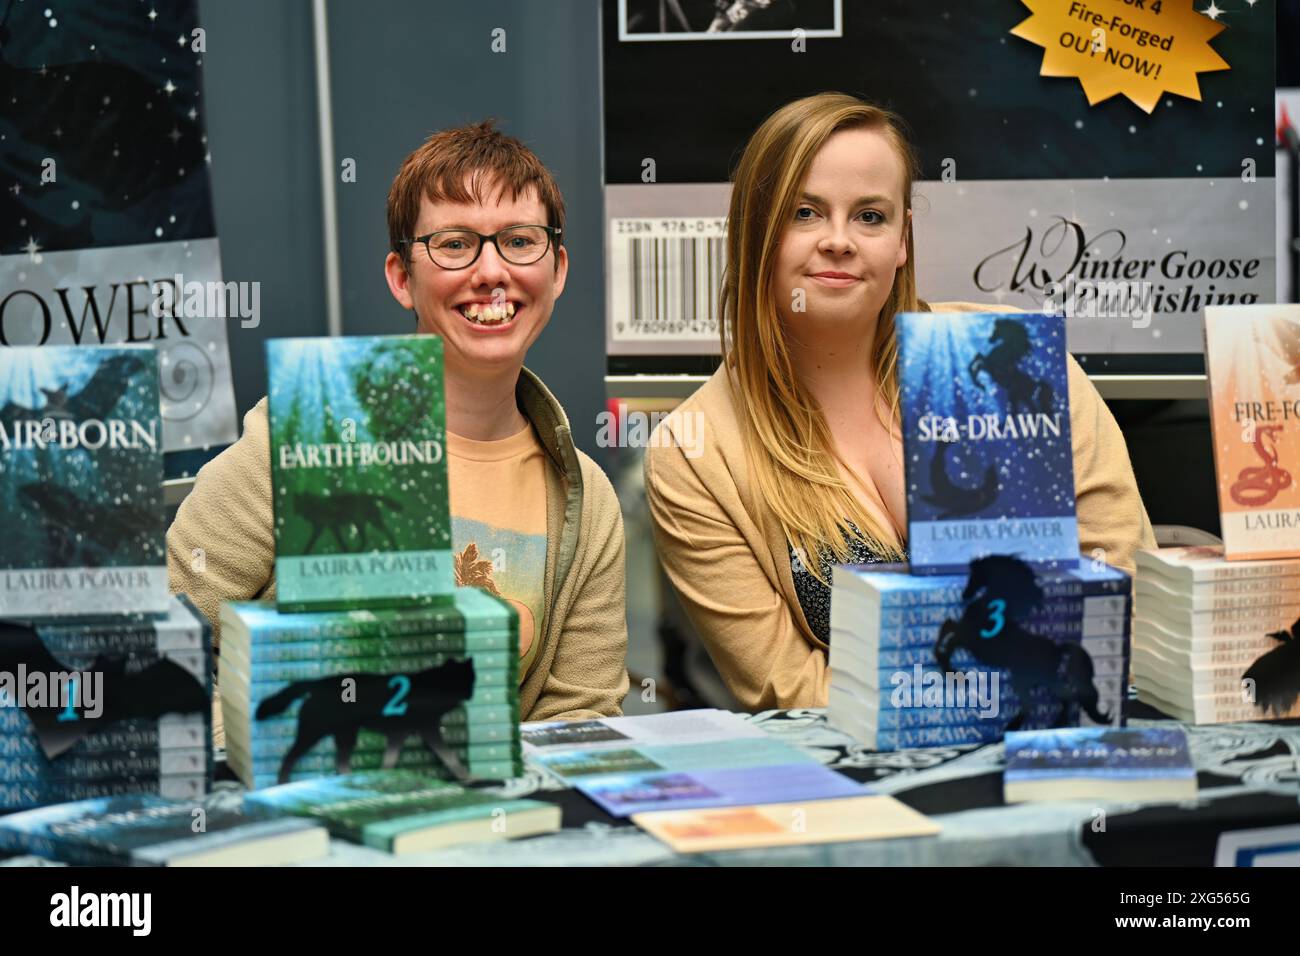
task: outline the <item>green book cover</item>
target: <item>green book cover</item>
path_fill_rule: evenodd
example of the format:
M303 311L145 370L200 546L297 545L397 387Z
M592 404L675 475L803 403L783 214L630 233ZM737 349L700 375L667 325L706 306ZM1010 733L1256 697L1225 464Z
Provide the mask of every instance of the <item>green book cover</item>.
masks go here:
M310 817L325 823L332 833L341 838L390 851L395 840L408 833L475 819L490 820L543 806L540 802L504 799L500 796L470 790L417 773L397 770L329 777L271 787L248 794L247 800L282 813Z
M447 603L454 588L445 447L445 412L441 339L432 335L281 339L267 342L270 440L278 607L298 611Z

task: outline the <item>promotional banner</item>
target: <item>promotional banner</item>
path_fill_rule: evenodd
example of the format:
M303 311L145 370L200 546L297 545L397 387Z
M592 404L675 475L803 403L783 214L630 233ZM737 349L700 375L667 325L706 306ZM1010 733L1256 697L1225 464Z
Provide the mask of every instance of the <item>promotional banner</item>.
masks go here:
M1053 310L1066 314L1068 346L1092 373L1193 374L1204 371L1200 328L1205 306L1270 302L1276 294L1274 103L1275 0L1200 9L1187 0L991 0L975 4L918 4L904 0L838 4L800 0L660 4L607 0L603 8L608 347L611 369L626 372L682 370L687 357L718 354L718 315L730 173L750 135L770 112L799 97L830 90L854 94L899 113L909 125L923 165L913 207L918 289L922 299Z
M200 72L206 43L194 0L153 5L132 0L101 0L48 6L36 0L0 0L0 299L0 347L148 343L159 351L164 450L174 452L228 443L237 437L226 323L236 318L246 327L257 322L258 291L254 283L223 283L211 201Z

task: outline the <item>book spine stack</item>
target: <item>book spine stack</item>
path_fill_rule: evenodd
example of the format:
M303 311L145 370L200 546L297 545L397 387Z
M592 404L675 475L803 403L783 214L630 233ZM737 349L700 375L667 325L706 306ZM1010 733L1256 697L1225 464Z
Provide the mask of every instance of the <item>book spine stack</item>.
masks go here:
M966 580L936 576L933 591L874 589L869 579L885 575L857 575L837 568L832 600L829 723L879 751L1000 741L1012 719L1022 727L1087 725L1120 726L1129 665L1130 599L1128 577L1117 571L1108 579L1065 588L1044 585L1045 599L1038 609L989 637L987 642L951 638L947 672L935 652L942 634L993 626L965 621L961 594ZM1065 699L1052 695L1052 684L1071 688ZM1016 686L1030 688L1028 701L1021 699Z
M344 772L359 772L393 766L451 780L456 774L429 745L424 732L431 722L440 729L439 738L471 780L502 780L522 774L518 692L519 666L518 616L508 604L474 588L459 588L452 609L429 607L362 612L278 613L270 605L232 604L223 608L223 637L219 670L229 766L252 789ZM341 762L340 741L355 737L356 744ZM468 683L454 676L472 674ZM388 753L396 747L396 763Z
M0 811L24 810L67 801L131 794L149 794L178 799L201 798L210 788L213 770L211 735L212 652L210 625L183 599L174 599L169 617L161 622L119 618L116 623L52 620L29 628L44 649L42 661L53 662L81 685L77 691L63 691L68 701L33 700L30 682L17 700L7 699L0 709ZM51 746L70 737L70 746Z
M1181 548L1139 553L1135 589L1136 612L1133 645L1134 682L1140 699L1172 717L1192 723L1216 723L1300 717L1300 558L1230 563L1221 557L1200 559L1194 570L1174 565Z

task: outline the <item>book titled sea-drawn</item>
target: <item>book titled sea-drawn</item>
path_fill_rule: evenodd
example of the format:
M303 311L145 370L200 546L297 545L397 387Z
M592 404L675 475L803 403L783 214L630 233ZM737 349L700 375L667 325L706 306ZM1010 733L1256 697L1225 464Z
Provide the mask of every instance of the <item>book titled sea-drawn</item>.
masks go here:
M0 615L42 617L164 612L168 604L164 512L162 500L163 455L157 354L151 347L0 347L0 513L5 515L4 533L0 537Z
M439 337L413 336L282 339L268 341L270 442L275 522L277 601L282 610L344 609L446 602L453 588L447 472L444 450L443 342Z
M903 313L898 316L900 384L911 566L913 574L957 573L975 559L991 554L1014 555L1039 569L1077 562L1079 550L1072 462L1065 326L1063 318L1031 313Z

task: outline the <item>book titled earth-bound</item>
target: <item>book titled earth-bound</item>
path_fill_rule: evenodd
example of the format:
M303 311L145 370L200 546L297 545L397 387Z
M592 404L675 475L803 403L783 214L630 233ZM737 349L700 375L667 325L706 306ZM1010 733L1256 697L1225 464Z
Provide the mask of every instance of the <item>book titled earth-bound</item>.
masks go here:
M1040 570L1077 563L1079 550L1071 443L1065 319L1034 313L903 313L898 316L900 386L911 568L913 574L960 573L972 560L992 554L1013 555Z
M0 512L6 519L0 542L0 615L30 617L102 616L129 613L162 613L168 605L164 510L162 499L163 455L157 354L150 346L76 347L0 347Z
M1229 561L1300 557L1300 304L1220 306L1205 309L1206 360L1210 393L1210 408L1225 559Z
M1004 798L1008 803L1047 800L1099 799L1180 800L1197 798L1197 780L1185 733L1180 728L1101 728L1095 727L1007 733L1005 744Z
M278 607L288 611L400 606L447 603L453 588L447 469L444 451L445 413L441 338L414 336L281 339L268 341L270 439Z

